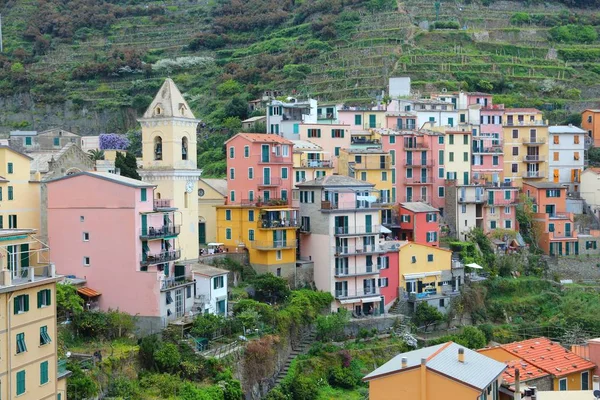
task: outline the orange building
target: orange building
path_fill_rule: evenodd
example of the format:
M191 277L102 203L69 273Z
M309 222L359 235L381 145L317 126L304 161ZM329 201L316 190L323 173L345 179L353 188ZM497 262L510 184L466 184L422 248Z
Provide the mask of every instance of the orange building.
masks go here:
M524 361L520 363L521 377L521 382L526 382L534 378L528 378L528 374L535 375L536 379L543 378L546 374L551 376L551 384L548 390L559 391L574 390L572 391L590 390L592 386L592 373L595 368L595 364L579 356L564 348L560 344L543 337L540 337L479 350L479 353L498 361L511 365L516 361ZM509 377L507 383L514 383L514 378ZM509 367L508 371L510 376L511 369Z
M533 219L534 227L537 231L539 240L538 245L546 254L553 255L579 255L578 233L574 229L574 217L573 213L566 212L566 206L567 188L558 184L549 182L524 182L522 187L523 193L533 201Z
M501 373L506 369L505 364L451 342L447 342L442 344L399 354L389 361L366 376L363 380L369 382L369 400L394 400L398 399L425 400L466 400L497 399Z
M581 125L582 129L586 130L589 136L593 142L594 147L600 147L600 109L587 109L582 112L582 121Z

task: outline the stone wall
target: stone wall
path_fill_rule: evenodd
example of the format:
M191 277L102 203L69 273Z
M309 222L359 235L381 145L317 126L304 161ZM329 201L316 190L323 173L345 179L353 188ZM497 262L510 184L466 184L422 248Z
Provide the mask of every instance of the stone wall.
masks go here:
M600 257L596 255L587 255L583 256L571 256L547 257L549 271L549 275L551 278L556 277L560 279L571 279L575 281L590 280L600 280Z
M455 185L455 181L446 180L445 193L445 201L444 214L443 218L447 225L450 231L448 236L455 238L457 237L456 219L457 205L457 189Z

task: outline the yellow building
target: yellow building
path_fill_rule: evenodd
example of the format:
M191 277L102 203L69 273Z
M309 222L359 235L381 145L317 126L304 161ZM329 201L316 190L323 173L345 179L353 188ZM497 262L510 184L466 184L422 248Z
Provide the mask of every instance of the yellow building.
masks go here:
M446 179L452 179L461 184L469 184L471 175L471 130L445 130L445 153L448 155L445 161L446 175Z
M547 121L543 120L542 112L536 109L522 108L505 109L503 124L504 148L504 178L514 181L516 186L520 187L524 181L548 179L548 128Z
M226 205L217 207L217 241L224 244L228 252L248 252L250 264L258 274L269 273L291 279L295 271L297 241L296 232L299 226L298 215L298 210L287 206L267 205L257 201L247 205Z
M310 141L302 140L293 140L293 153L294 186L299 183L316 179L325 176L332 175L334 165L332 155L329 151L324 151L322 147Z
M66 399L66 378L70 373L65 369L65 365L57 360L56 283L62 278L55 275L54 265L48 262L48 249L33 237L37 231L30 229L0 229L0 294L0 397L4 399Z
M369 400L395 400L399 399L424 400L467 400L497 399L499 394L500 377L506 366L502 363L452 342L448 342L438 345L399 354L383 365L366 376L363 380L369 382Z
M452 251L445 249L406 241L400 242L399 253L399 283L401 298L409 302L415 310L419 302L426 302L444 312L450 306L450 298L456 296L460 293L460 287L464 282L464 272L462 268L453 268L452 261Z
M30 166L31 158L24 154L5 146L0 146L0 229L24 227L39 230L41 222L40 217L40 201L41 195L40 188L39 175L35 177L35 180L31 180Z
M396 182L395 169L392 168L391 155L386 151L376 148L348 148L341 149L338 161L338 166L339 174L351 177L358 180L371 183L375 185L374 189L380 193L376 203L385 204L392 204L396 203L396 191L395 186Z
M187 103L172 80L167 78L142 118L138 120L142 127L142 168L139 173L143 181L158 185L155 191L155 199L171 199L173 205L181 215L182 224L179 239L181 250L181 260L197 259L199 254L198 233L198 203L197 199L198 183L202 171L197 169L196 144L196 127L199 122L194 116Z
M216 207L224 205L227 194L227 179L200 179L198 182L198 210L199 214L198 227L198 239L200 246L217 241L217 212Z

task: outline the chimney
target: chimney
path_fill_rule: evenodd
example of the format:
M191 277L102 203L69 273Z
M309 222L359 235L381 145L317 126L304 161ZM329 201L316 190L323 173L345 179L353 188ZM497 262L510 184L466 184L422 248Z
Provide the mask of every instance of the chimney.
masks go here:
M426 400L427 398L427 386L426 375L427 377L426 366L427 361L426 357L421 359L420 374L420 385L421 383L420 391L420 400Z
M458 351L458 361L462 363L464 363L464 348L459 348Z
M592 384L593 390L600 390L600 377L597 375L593 375L592 380L593 386Z
M406 368L407 366L407 359L406 357L402 357L401 362L401 368Z
M520 372L519 368L515 368L515 385L514 400L521 400L520 378Z

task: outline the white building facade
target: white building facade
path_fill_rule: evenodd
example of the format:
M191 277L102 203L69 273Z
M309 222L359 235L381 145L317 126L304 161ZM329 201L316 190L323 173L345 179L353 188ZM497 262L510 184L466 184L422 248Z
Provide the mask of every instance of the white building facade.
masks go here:
M566 126L549 126L549 181L568 187L568 192L580 192L581 184L581 174L584 168L584 155L586 131L571 125Z
M213 314L226 316L228 308L228 275L229 271L202 264L196 264L192 266L192 275L195 282L195 308L196 312Z
M270 102L267 108L267 121L266 123L267 133L276 134L290 140L300 140L300 124L318 124L318 118L317 100L311 99L304 101L298 101L290 97L286 103L278 100L274 100Z

